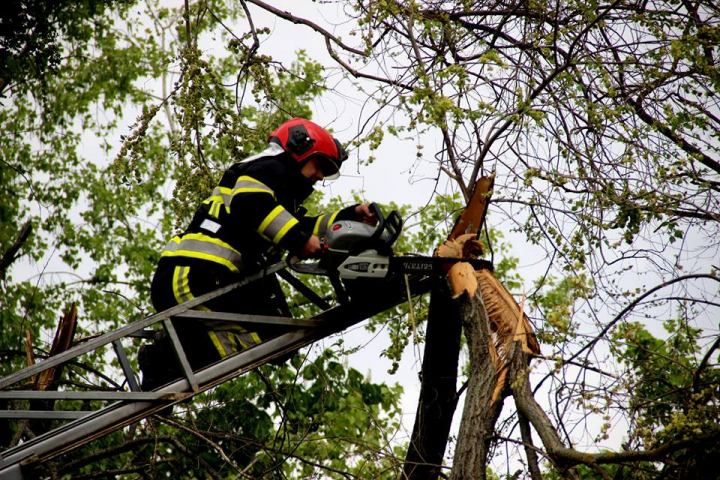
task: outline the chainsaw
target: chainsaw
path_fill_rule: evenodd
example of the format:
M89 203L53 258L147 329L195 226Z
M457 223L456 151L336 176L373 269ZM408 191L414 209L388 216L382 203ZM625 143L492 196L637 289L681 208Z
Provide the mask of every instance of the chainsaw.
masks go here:
M366 285L370 282L392 278L400 275L445 276L454 264L460 262L469 262L477 269L493 269L492 263L486 260L432 257L410 254L395 255L392 248L402 231L403 221L398 212L394 210L386 218L376 202L369 205L377 220L377 225L373 226L359 221L343 220L335 222L328 228L322 241L322 251L317 262L310 263L302 262L295 256L288 256L287 263L290 269L298 273L328 276L340 299L347 298L341 284L351 289L359 284Z

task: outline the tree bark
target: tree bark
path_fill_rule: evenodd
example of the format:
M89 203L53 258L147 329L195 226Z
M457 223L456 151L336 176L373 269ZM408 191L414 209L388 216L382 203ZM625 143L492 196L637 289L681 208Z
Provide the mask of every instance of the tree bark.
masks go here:
M521 437L524 443L530 476L532 480L542 480L542 477L539 465L539 460L536 452L534 446L530 424L528 420L522 412L519 409L517 413L521 433Z
M457 405L457 372L461 340L461 324L457 308L443 282L437 282L431 292L425 347L422 367L420 396L411 441L404 465L404 476L411 480L437 479L443 459L454 413Z
M492 343L487 313L479 289L472 297L465 292L457 299L460 315L464 328L470 356L470 370L465 402L454 459L451 480L471 479L486 479L487 461L495 424L501 412L505 394L501 393L493 402L493 395L496 383L497 373L490 350Z

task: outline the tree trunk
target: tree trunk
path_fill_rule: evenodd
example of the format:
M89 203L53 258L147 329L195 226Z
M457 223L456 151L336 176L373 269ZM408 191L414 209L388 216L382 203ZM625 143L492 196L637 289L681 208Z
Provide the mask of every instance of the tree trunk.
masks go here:
M452 300L444 282L437 282L431 293L421 379L421 389L414 427L408 452L405 459L404 472L405 477L412 480L437 479L443 459L454 413L457 405L457 372L461 339L461 324L456 305Z
M461 319L464 327L470 355L470 371L467 386L466 397L454 459L451 480L470 479L486 479L487 460L495 423L502 409L504 393L502 393L493 401L493 395L497 379L497 373L490 350L492 343L488 317L479 289L472 296L467 293L462 294L457 300Z

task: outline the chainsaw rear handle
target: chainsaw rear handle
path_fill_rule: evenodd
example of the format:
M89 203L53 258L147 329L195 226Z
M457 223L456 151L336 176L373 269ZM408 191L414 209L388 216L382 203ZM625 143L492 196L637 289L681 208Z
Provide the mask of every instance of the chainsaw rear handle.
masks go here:
M391 250L391 247L400 235L403 223L402 219L397 211L393 210L386 219L377 202L372 202L369 206L372 212L375 214L378 221L375 231L368 241L368 245L372 248L379 247L380 250ZM381 236L386 230L389 235L384 242L381 240ZM364 244L362 248L367 248ZM382 252L388 254L390 252Z
M302 260L297 255L289 254L286 258L286 263L289 268L295 272L303 274L319 275L324 276L329 276L332 274L327 269L320 265L320 262L306 263L302 263Z
M382 233L385 227L385 218L383 213L379 206L376 202L372 202L369 206L371 211L376 215L377 221L376 230L370 238L371 241L374 241L378 239Z

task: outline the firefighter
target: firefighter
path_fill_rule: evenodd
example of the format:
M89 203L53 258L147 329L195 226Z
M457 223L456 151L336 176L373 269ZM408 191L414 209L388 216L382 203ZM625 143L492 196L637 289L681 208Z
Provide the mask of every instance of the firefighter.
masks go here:
M321 127L308 120L297 118L281 124L270 136L267 148L260 153L230 166L213 192L199 207L188 227L183 233L171 239L161 256L151 285L151 298L156 311L162 311L239 280L248 272L256 272L277 260L283 251L289 251L303 258L315 256L321 251L320 239L333 221L347 219L374 224L376 220L367 203L356 205L315 217L306 216L302 203L313 191L313 186L317 181L336 178L347 155L340 143ZM236 352L252 346L280 333L276 328L244 327L234 323L216 321L203 323L187 319L173 321L193 371ZM205 303L198 310L265 315L287 315L287 306L275 275L271 275ZM160 336L153 344L142 347L138 359L143 374L142 389L150 390L180 376L180 371L169 348L168 339Z

